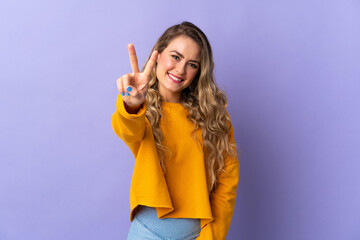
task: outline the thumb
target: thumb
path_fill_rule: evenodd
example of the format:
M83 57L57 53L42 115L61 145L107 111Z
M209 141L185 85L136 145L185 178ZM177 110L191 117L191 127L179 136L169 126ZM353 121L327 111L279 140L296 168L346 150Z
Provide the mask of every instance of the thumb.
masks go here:
M129 85L128 86L124 86L125 88L125 95L127 96L131 96L133 97L137 95L138 93L137 89L133 86Z
M147 86L148 88L148 83L146 83L139 85L138 90L139 91L143 91Z

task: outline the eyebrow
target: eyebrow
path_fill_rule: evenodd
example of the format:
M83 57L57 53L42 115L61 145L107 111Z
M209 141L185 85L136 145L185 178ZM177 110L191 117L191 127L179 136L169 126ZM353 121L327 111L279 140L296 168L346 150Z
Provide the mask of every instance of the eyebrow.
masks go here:
M181 58L185 58L184 57L182 54L175 50L173 50L169 52L174 52L180 56ZM198 63L200 66L200 62L195 60L189 60L192 62Z

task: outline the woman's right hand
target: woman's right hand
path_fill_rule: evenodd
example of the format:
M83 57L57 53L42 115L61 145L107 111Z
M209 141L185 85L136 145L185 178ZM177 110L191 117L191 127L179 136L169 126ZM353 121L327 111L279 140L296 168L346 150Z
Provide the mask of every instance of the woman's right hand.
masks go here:
M130 113L138 110L145 100L145 98L148 88L148 83L151 77L151 73L155 65L158 53L155 49L147 63L143 72L139 72L137 56L133 44L129 44L128 47L129 54L131 67L133 72L124 75L117 79L117 86L120 93L127 109Z

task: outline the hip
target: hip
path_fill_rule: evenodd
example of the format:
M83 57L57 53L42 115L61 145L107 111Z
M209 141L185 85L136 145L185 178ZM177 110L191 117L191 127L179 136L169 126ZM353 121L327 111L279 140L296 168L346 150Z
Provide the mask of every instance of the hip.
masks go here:
M200 234L201 227L200 226L200 219L184 218L168 218L158 219L156 209L151 207L143 206L139 206L139 209L134 218L131 224L127 240L146 239L159 239L166 240L170 239L175 240L189 240L196 239Z

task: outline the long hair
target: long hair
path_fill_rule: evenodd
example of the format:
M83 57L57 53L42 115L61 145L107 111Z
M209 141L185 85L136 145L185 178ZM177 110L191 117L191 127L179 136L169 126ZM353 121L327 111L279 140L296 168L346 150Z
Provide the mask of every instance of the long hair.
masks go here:
M216 84L213 72L214 66L211 47L205 34L196 26L189 22L183 22L167 29L160 37L155 44L151 52L156 49L160 54L168 46L171 41L180 36L185 36L190 38L196 42L200 47L201 51L200 58L200 69L190 85L181 92L180 102L189 112L187 118L194 123L193 136L195 136L195 131L200 128L202 133L203 148L209 193L215 190L218 175L224 171L224 159L228 156L237 157L236 149L236 145L229 142L229 132L232 126L230 119L226 111L227 102L227 98L224 92L220 90ZM147 95L146 96L146 116L151 124L160 163L165 175L166 172L165 163L165 154L168 149L162 143L163 135L159 127L161 117L162 117L161 100L158 88L158 80L156 76L156 66L152 72Z

